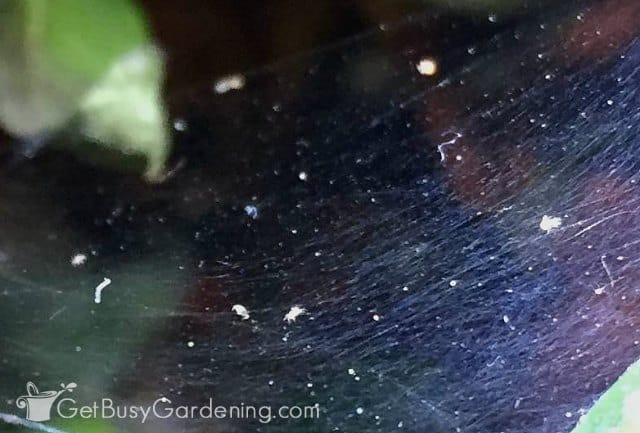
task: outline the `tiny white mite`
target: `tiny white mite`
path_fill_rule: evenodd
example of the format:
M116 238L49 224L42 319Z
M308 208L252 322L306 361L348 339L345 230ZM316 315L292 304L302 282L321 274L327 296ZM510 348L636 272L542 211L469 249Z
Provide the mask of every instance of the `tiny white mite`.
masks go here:
M548 232L561 226L562 224L562 218L558 217L554 217L546 215L544 215L539 225L540 229L548 233Z
M301 315L306 313L307 311L306 309L296 305L292 307L291 307L290 311L284 316L283 321L286 321L287 323L291 323L296 321L297 317Z
M238 304L234 304L236 305L233 305L231 310L234 312L244 320L250 319L250 315L248 311L245 306Z
M87 256L84 254L76 254L71 258L70 262L73 267L77 267L85 264L87 260Z
M245 85L245 77L237 74L221 78L216 82L214 88L215 92L219 94L223 94L228 92L232 90L238 90L242 89Z

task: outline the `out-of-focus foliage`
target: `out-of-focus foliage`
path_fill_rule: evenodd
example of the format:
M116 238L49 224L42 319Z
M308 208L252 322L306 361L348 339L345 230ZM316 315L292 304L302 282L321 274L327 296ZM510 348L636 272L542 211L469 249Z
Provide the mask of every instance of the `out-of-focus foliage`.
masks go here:
M168 148L166 112L159 95L164 78L164 63L158 50L152 48L147 25L139 9L129 0L5 0L0 5L0 55L4 59L0 64L0 122L3 128L15 136L27 141L50 135L67 125L71 119L77 117L81 129L91 141L84 144L86 155L96 143L125 154L136 154L147 159L146 175L154 180L161 176Z
M82 101L80 107L80 124L87 137L106 144L111 143L126 153L138 154L146 157L146 177L152 180L162 178L167 155L169 138L166 127L167 119L163 107L160 84L163 79L163 64L160 52L151 46L132 52L112 65L104 77L90 91Z
M586 416L585 415L571 433L636 433L640 431L640 414L638 410L640 406L640 361L636 361L596 403Z
M61 429L66 432L100 433L118 433L120 430L110 424L108 420L98 418L84 419L79 417L74 419L53 422L57 428Z

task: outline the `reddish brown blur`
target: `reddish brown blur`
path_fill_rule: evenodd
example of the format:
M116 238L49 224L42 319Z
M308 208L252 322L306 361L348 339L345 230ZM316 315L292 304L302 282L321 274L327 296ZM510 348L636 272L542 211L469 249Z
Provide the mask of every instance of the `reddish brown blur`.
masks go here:
M573 22L564 35L559 56L567 55L570 60L576 59L597 61L607 57L612 53L630 42L638 36L640 19L640 3L636 0L612 0L601 4L597 4Z

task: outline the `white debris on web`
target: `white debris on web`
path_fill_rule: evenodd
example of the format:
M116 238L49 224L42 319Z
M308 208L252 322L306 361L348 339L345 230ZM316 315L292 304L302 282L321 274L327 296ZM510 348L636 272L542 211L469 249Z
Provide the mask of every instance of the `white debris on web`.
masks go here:
M421 75L432 76L436 74L438 70L437 62L433 59L428 57L423 58L417 63L416 68Z
M73 267L77 267L81 266L85 264L87 260L87 255L85 254L79 253L70 258L70 262Z
M298 176L299 180L303 181L307 181L308 180L308 176L306 172L303 171L298 174Z
M245 85L245 77L239 74L236 74L221 78L215 83L214 88L215 92L219 94L223 94L228 92L232 90L238 90L242 89Z
M248 320L250 317L250 315L247 309L247 308L240 304L237 304L233 305L231 310L244 320Z
M448 140L443 142L438 145L438 151L440 155L440 161L443 165L446 161L447 157L445 148L450 145L456 144L459 139L464 136L460 133L455 131L446 131L441 134L442 138L448 137L452 137Z
M296 305L292 307L291 308L288 313L284 316L283 321L287 321L287 323L290 323L295 322L298 317L299 316L306 313L307 311L306 309L301 307L297 305Z
M503 315L502 320L508 327L510 330L515 331L516 328L511 324L511 319L507 314Z
M605 256L601 256L601 263L605 271L610 283L612 289L615 285L615 281L614 281L610 270L605 260L606 257Z
M101 297L103 289L107 287L107 286L111 284L111 280L108 278L104 278L102 282L95 288L94 297L94 303L99 304L101 303Z
M178 118L174 120L173 125L173 126L176 131L183 132L187 129L187 124L185 120L183 119Z
M540 229L548 233L548 232L561 226L562 224L562 218L545 215L544 215L541 220L540 224L539 225Z
M244 210L247 215L248 216L253 219L257 219L259 215L259 212L257 207L253 205L245 205Z

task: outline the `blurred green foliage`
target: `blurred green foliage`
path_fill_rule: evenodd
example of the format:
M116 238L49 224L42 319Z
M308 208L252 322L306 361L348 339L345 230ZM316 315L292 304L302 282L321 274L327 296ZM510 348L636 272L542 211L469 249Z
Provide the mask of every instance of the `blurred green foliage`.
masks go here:
M84 139L82 154L91 156L93 147L106 147L119 153L125 158L134 154L147 160L145 174L151 180L161 179L169 146L165 108L161 98L161 91L164 79L164 63L160 50L153 48L147 24L139 8L129 0L5 0L0 5L0 55L4 59L0 66L0 124L11 134L26 141L52 136L75 120Z
M571 433L636 433L640 431L640 390L640 361L636 361L596 403L587 414L579 422Z
M26 41L29 45L24 48L32 54L44 57L62 72L71 72L78 78L93 81L101 77L113 62L120 56L133 48L150 43L144 18L138 9L127 0L90 1L66 0L21 0L24 24L26 31Z

